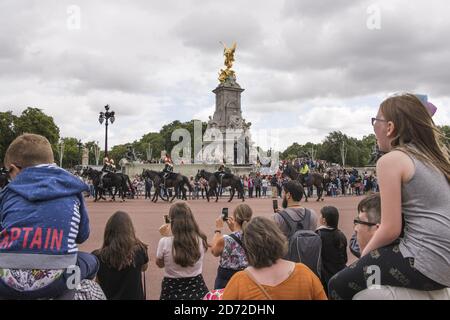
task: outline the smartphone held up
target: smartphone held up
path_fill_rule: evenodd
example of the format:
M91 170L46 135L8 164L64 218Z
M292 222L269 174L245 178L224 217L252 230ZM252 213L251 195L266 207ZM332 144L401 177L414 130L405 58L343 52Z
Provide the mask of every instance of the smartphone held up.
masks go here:
M222 215L222 220L225 221L229 220L228 219L228 208L223 208L222 210L221 217Z

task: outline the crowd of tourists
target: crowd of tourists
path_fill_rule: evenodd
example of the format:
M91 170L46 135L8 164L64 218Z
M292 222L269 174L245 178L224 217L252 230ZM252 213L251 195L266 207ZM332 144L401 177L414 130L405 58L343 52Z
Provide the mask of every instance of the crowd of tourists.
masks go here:
M380 191L363 196L355 210L359 213L354 220L354 235L348 240L339 229L339 208L326 205L318 212L302 206L303 186L293 179L280 184L273 178L265 183L282 198L282 208L275 210L273 217L261 217L247 204L239 204L231 214L219 216L215 222L213 239L209 239L196 222L195 214L186 202L176 202L170 207L165 224L160 227L161 238L158 244L146 244L137 238L130 214L121 211L115 212L107 222L101 247L90 254L77 249L90 236L89 217L83 194L90 188L77 177L54 165L53 151L47 139L36 134L24 134L15 139L7 149L4 164L11 181L0 193L0 299L146 299L144 272L152 262L165 271L159 298L172 300L221 299L245 300L256 299L296 299L300 300L359 299L376 296L396 298L414 297L427 298L449 298L450 268L450 169L449 154L426 106L415 95L405 94L385 99L372 121L379 148L386 153L378 160L376 186L366 191ZM208 287L203 278L203 263L207 253L219 258L214 287ZM77 268L81 283L71 287L73 265ZM348 266L347 248L359 259ZM148 247L157 247L155 261L150 261ZM247 178L247 189L256 188L254 180L250 185ZM379 274L370 284L372 271ZM258 187L263 187L263 177ZM370 289L373 284L378 290Z

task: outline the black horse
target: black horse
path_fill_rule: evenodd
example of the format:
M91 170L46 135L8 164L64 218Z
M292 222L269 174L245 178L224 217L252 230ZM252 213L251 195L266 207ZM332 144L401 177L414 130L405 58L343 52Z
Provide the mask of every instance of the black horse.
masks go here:
M187 177L178 173L171 172L166 179L164 184L163 172L156 171L143 169L142 176L144 178L148 178L153 181L155 188L155 193L152 199L153 202L157 202L158 196L165 201L169 201L169 196L165 200L161 195L161 190L169 188L174 188L175 192L170 202L172 202L176 197L178 198L181 191L181 197L183 200L187 200L185 185L192 192L193 190Z
M143 169L142 175L141 175L143 179L150 179L153 183L155 190L153 197L151 200L152 202L156 203L158 199L158 195L163 201L168 201L168 199L163 198L161 194L165 189L163 185L162 186L163 180L163 179L160 174L161 173L153 170L151 170Z
M115 201L115 197L118 192L120 198L125 202L125 194L128 189L133 190L130 180L128 176L120 173L107 173L103 178L103 188L99 188L102 172L89 167L82 172L82 176L89 177L92 181L94 188L94 195L95 197L94 202L98 201L98 196L103 199L106 200L103 196L105 190L109 191L112 197L112 201ZM114 192L112 191L114 187Z
M286 164L282 169L282 173L283 177L288 176L290 179L299 181L304 187L303 191L305 198L305 202L308 202L308 197L305 189L307 189L314 185L317 189L317 193L318 197L316 201L324 200L323 197L324 183L324 179L322 175L318 173L310 173L306 182L304 178L291 164Z
M118 172L114 174L122 178L122 188L119 189L119 197L123 198L126 197L127 191L129 191L131 195L132 199L134 197L135 193L136 190L134 188L130 180L129 176L123 173Z
M196 176L196 180L203 178L207 180L209 188L206 192L207 201L209 202L209 197L210 193L214 193L216 197L216 202L218 201L219 193L219 187L226 188L231 187L230 199L227 201L231 203L237 189L238 194L242 199L242 201L245 201L244 192L243 186L239 177L235 175L229 173L225 174L222 180L222 184L220 187L220 182L214 173L209 172L204 170L199 170Z

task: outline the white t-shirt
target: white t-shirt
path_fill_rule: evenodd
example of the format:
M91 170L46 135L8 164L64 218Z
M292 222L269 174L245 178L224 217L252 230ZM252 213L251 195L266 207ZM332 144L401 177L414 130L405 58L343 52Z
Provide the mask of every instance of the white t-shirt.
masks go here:
M172 253L173 236L169 237L164 237L160 239L156 255L158 259L163 259L165 267L164 277L173 278L177 278L194 277L202 273L202 268L205 249L203 245L203 242L199 236L199 245L201 253L200 259L191 267L183 267L175 263Z

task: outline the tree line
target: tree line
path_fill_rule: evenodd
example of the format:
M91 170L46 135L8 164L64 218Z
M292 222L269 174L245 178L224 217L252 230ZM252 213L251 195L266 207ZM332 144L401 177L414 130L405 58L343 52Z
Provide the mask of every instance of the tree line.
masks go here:
M53 117L45 114L41 109L29 107L19 115L14 115L12 111L0 112L0 165L2 162L7 148L14 138L23 133L34 133L44 135L51 143L55 157L55 162L59 165L61 152L63 152L62 163L63 168L71 168L81 163L82 148L86 147L89 151L89 164L96 164L96 154L95 149L99 147L95 141L82 142L76 137L61 137L59 128L55 123ZM370 164L376 143L375 135L371 134L360 139L348 136L340 131L333 131L320 143L309 143L302 144L294 143L279 154L281 159L292 159L306 157L323 160L333 163L342 164L344 159L346 166L365 166ZM177 129L187 129L193 138L194 134L194 121L182 122L177 120L163 126L159 132L150 132L144 135L138 140L124 144L114 146L107 154L117 163L126 155L128 146L132 147L139 158L143 160L159 159L163 150L171 150L180 141L171 141L172 132ZM450 149L450 125L439 126L446 144ZM98 154L100 165L104 155L104 150ZM205 131L207 123L202 121L202 135ZM195 149L192 140L191 150Z

